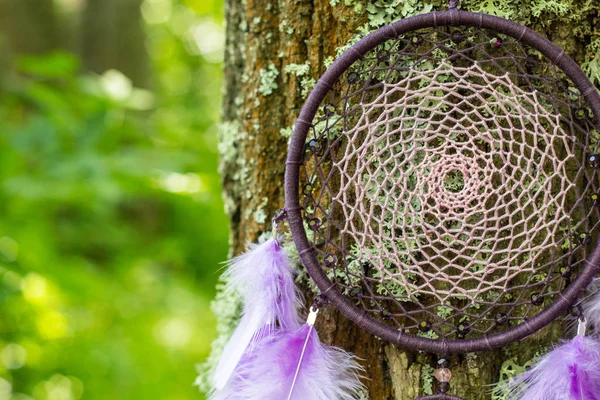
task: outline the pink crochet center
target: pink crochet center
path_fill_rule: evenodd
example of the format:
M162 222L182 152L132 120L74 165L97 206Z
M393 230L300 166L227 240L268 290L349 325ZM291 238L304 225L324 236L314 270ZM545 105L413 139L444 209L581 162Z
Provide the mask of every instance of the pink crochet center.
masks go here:
M411 70L400 84L384 84L381 93L370 102L362 103L358 123L342 133L348 140L341 159L333 163L333 167L340 176L340 190L332 199L342 207L344 223L340 233L358 245L357 259L372 263L380 272L381 278L403 287L409 297L421 294L435 296L441 304L454 296L462 296L473 300L491 290L506 291L512 278L523 272L536 273L537 256L560 245L560 228L569 220L569 210L563 208L567 193L574 190L574 183L564 178L568 176L567 165L575 161L559 117L540 106L535 93L528 93L513 84L507 75L497 76L488 74L476 64L469 68L456 68L442 61L436 68L424 71ZM405 95L412 83L424 81L428 84ZM413 257L415 245L427 256L420 260ZM447 98L460 92L463 101L453 104ZM469 80L476 76L486 81L484 86ZM386 267L390 263L401 267L394 273ZM425 278L419 281L410 280L410 273ZM453 77L452 81L439 82L440 77ZM414 185L407 185L411 175L415 180ZM523 254L530 255L526 261L518 258ZM513 235L516 226L520 234Z
M585 260L589 239L595 239L600 217L593 195L598 192L598 176L588 157L597 151L598 137L581 96L554 64L526 45L474 28L442 28L417 31L380 45L350 68L334 86L313 123L301 176L305 221L318 258L337 288L365 311L399 329L433 338L476 337L512 326L539 312L559 295Z

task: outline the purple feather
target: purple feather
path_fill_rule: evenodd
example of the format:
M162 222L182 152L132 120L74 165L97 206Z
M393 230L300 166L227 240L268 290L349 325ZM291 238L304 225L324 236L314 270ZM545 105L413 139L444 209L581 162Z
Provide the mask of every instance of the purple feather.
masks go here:
M561 345L546 355L533 367L524 373L516 377L514 381L509 382L509 389L506 399L511 400L600 400L600 342L592 338L579 335L572 340Z
M249 251L231 260L224 275L227 282L226 290L239 293L243 301L243 314L237 327L225 348L215 372L213 380L215 389L220 390L224 387L244 354L252 352L257 342L266 337L270 336L277 325L284 330L296 330L302 325L297 311L300 304L300 296L294 284L294 274L288 258L283 249L275 239L270 239L259 245L252 245Z
M223 390L212 395L209 400L347 400L356 399L363 387L359 379L361 368L350 354L339 348L323 345L320 341L317 333L312 326L306 324L297 330L289 332L279 330L271 336L264 339L258 344L254 352L245 355L231 379Z

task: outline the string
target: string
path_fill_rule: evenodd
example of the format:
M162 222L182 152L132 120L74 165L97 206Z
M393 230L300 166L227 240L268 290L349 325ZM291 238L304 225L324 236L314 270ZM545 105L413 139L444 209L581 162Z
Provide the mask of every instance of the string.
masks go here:
M295 373L290 390L288 395L287 400L291 400L291 397L293 393L301 366L310 337L312 332L314 328L314 324L316 320L316 317L318 313L318 309L311 307L310 312L307 318L306 324L309 325L309 330L306 336Z
M580 336L585 336L587 327L587 323L585 319L586 318L581 317L578 321L577 335Z

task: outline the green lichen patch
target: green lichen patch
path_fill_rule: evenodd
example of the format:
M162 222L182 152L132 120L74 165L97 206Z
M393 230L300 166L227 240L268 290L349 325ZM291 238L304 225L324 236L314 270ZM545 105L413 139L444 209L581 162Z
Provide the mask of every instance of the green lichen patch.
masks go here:
M588 46L587 59L582 65L583 70L594 83L600 84L600 37L599 37Z
M286 128L282 128L279 132L282 137L289 139L291 138L294 132L294 128L292 127L287 127Z
M279 31L283 33L288 33L286 34L291 35L295 32L294 28L290 27L288 21L284 19L284 20L281 21L279 25Z
M423 393L427 395L433 395L433 386L434 368L427 364L424 364L421 369L421 373L422 387Z
M522 365L518 364L514 358L509 359L504 362L501 367L498 382L491 393L491 400L508 400L508 395L507 390L510 383L517 376L523 373L537 361L542 354L537 352L533 359L526 362Z
M259 85L258 92L264 96L267 96L273 93L278 87L277 79L279 75L279 72L273 63L270 63L266 69L262 68L259 72Z
M372 2L367 6L368 24L369 28L375 29L392 22L400 18L404 18L410 16L432 11L434 6L431 3L418 0L377 0Z
M294 75L301 78L300 84L301 88L301 94L302 98L306 98L316 83L316 80L310 76L310 72L311 66L309 61L302 64L289 64L284 68L284 72Z
M316 84L316 80L310 77L307 77L302 79L301 84L301 89L302 87L301 94L302 98L307 98L311 91L314 87Z
M237 144L238 135L241 130L241 126L238 121L232 120L234 121L225 121L218 125L218 136L219 140L218 145L218 149L221 160L224 163L229 163L235 161L238 156L238 151Z
M254 221L260 224L263 224L267 222L267 218L268 218L265 208L268 202L268 198L264 197L261 202L258 206L256 210L254 211L253 216Z
M284 72L291 74L295 74L295 75L300 77L303 76L308 75L310 71L310 63L308 60L306 63L302 64L294 64L294 63L286 65L284 68Z

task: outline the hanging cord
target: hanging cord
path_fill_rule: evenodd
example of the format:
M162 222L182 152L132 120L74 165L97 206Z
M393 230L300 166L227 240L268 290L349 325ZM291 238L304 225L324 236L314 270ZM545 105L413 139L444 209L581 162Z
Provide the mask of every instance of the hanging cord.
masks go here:
M459 0L449 0L449 4L448 6L449 10L456 10L458 8L459 4Z

